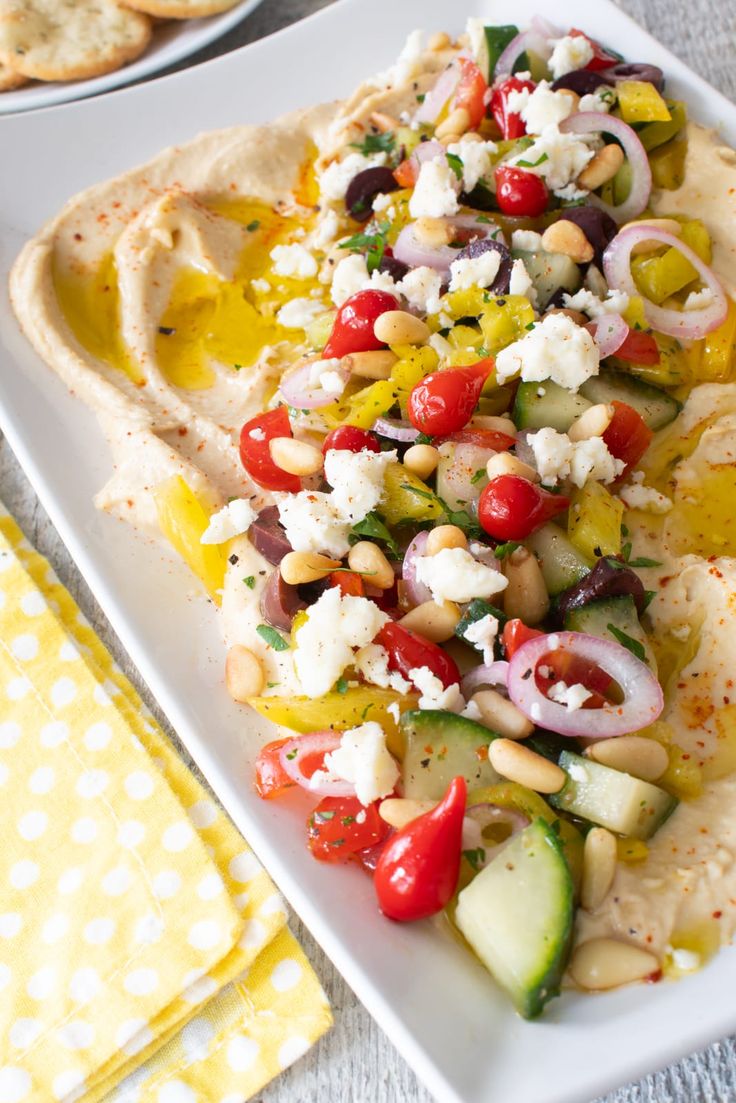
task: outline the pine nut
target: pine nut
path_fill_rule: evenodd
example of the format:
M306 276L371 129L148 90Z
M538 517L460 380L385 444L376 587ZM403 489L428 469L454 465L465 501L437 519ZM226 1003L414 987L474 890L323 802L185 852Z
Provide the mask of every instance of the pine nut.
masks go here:
M580 96L571 89L559 89L558 94L567 96L572 102L572 112L574 113L578 109L580 101Z
M449 48L451 44L451 40L448 34L444 32L434 32L429 38L427 48L431 51L440 51Z
M400 125L398 120L392 116L382 112L376 111L371 114L370 119L371 123L381 132L391 131L396 129Z
M529 465L507 452L499 452L489 458L486 467L489 480L501 475L508 474L517 475L535 483L539 481L539 474Z
M442 643L452 638L461 615L458 607L455 603L447 601L440 604L430 600L419 605L409 611L399 622L405 627L419 634L434 643Z
M565 785L566 776L563 770L554 763L519 743L507 738L502 738L491 741L488 752L489 761L495 770L504 777L540 793L556 793Z
M665 218L649 218L642 220L636 220L628 223L620 229L624 230L633 226L639 228L643 226L652 227L677 237L681 236L682 226L677 220ZM661 247L663 243L655 239L649 239L638 243L631 249L631 255L639 255Z
M422 344L427 341L430 335L430 331L426 323L414 315L404 311L393 310L385 312L378 317L374 325L374 334L376 339L389 345Z
M596 437L602 437L613 419L614 409L611 404L599 403L585 410L573 423L568 431L569 439L574 442Z
M493 689L480 690L472 696L471 700L475 702L482 716L483 722L491 729L507 739L518 740L524 739L532 733L534 726L512 702Z
M660 967L658 959L652 954L633 945L608 938L597 938L584 943L577 947L570 962L569 971L572 978L581 988L592 991L605 990L644 979L659 972Z
M468 543L466 535L457 525L440 525L429 532L425 548L425 556L432 556L447 548L468 548Z
M667 768L669 759L666 749L657 741L641 736L627 735L600 741L590 745L586 750L586 755L600 763L646 781L652 782L660 778Z
M382 590L390 589L394 585L395 576L392 566L383 552L378 546L370 541L360 541L351 547L348 556L348 564L351 570L367 575L368 582Z
M548 314L560 314L565 315L577 324L583 326L587 324L590 319L582 312L569 308L554 308L545 312L545 316Z
M523 547L515 550L504 562L504 571L508 581L508 585L504 592L504 610L509 618L518 618L530 626L540 623L549 612L550 604L549 596L539 564L533 553Z
M288 437L275 437L269 441L269 452L274 463L281 469L291 474L299 476L308 476L322 470L324 458L320 450L310 444Z
M587 911L595 911L601 904L609 892L615 876L617 857L617 846L615 836L605 828L595 827L590 830L585 839L583 857L583 869L581 891L581 904Z
M332 571L342 566L341 561L316 553L309 553L292 551L286 554L281 561L279 567L280 573L285 582L292 585L298 585L323 579Z
M475 415L469 423L468 428L474 428L503 433L515 439L517 431L516 426L512 419L504 416L488 415Z
M579 175L576 182L579 187L591 190L596 189L614 177L623 163L625 157L622 149L618 144L610 143L599 150Z
M471 142L482 143L484 140L483 136L476 131L471 130L466 132L463 136L466 142Z
M379 380L385 380L390 378L391 372L398 358L390 349L355 352L342 357L341 366L350 373L361 377Z
M454 133L445 133L438 139L442 145L446 147L453 144L459 143L462 135Z
M436 801L418 800L406 798L386 798L379 806L379 815L384 821L396 829L400 829L415 819L429 811L436 806Z
M466 132L470 126L470 115L466 108L462 107L458 107L451 112L439 126L435 129L435 137L442 138L442 136L451 134L460 136Z
M423 480L427 479L437 468L440 457L439 450L429 444L412 445L403 456L403 463L406 468Z
M576 224L566 219L561 219L548 226L542 236L542 247L549 252L567 255L577 263L583 263L591 261L594 255L594 250L581 228Z
M259 659L254 653L244 646L238 644L231 647L227 653L225 667L225 680L228 691L233 699L238 702L243 703L251 697L260 695L263 689L265 678L263 668Z
M423 216L413 222L413 231L422 244L432 247L441 247L449 244L453 237L453 231L449 223L443 219Z

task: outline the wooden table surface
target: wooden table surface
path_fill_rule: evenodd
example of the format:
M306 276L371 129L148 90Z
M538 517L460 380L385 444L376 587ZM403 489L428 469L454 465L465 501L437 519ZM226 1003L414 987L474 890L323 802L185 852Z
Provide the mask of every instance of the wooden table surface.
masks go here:
M311 960L329 995L335 1014L335 1028L302 1059L259 1094L261 1103L330 1103L343 1097L353 1103L432 1103L430 1096L297 918L293 916L291 924ZM736 101L736 0L619 0L620 6L729 98ZM0 434L0 497L39 550L46 556L176 743L176 738L125 653L42 508L9 447ZM729 1038L659 1073L607 1095L605 1103L729 1103L736 1100L736 1038ZM185 63L204 60L263 37L327 5L332 0L267 0L231 33ZM547 5L540 2L540 9L553 16Z

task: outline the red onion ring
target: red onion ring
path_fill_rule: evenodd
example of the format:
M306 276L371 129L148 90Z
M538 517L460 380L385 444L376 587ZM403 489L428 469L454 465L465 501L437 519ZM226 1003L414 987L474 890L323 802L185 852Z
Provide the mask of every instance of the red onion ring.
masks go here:
M420 432L412 427L409 422L397 419L393 419L380 417L376 419L372 426L372 430L384 436L402 443L410 443L416 440Z
M461 685L463 696L467 699L482 686L502 686L506 688L509 671L509 663L504 661L496 661L490 664L477 666L464 676Z
M601 359L612 355L618 350L625 340L630 329L620 314L612 313L602 315L590 321L585 327L592 335L598 347L599 355Z
M563 735L593 739L603 739L637 731L654 722L661 713L664 702L661 687L647 665L618 643L581 633L563 631L533 639L522 645L512 658L509 665L508 687L510 699L536 725ZM536 685L535 671L538 664L552 650L567 651L597 665L619 684L624 694L623 704L609 703L600 708L572 711L545 696Z
M642 295L645 316L649 324L657 331L677 338L697 340L718 327L725 320L728 310L728 300L720 282L712 271L691 248L678 238L642 221L640 225L628 227L619 233L609 244L603 255L604 272L609 286L633 295L640 295L632 274L630 265L631 251L637 243L647 240L655 240L678 250L696 269L703 283L713 292L714 301L700 310L680 311L659 306Z
M310 384L310 373L314 363L306 363L282 378L279 385L279 391L287 404L297 409L317 409L335 402L338 395L330 394L321 387ZM341 369L336 369L346 382L349 377L349 373Z
M634 130L620 119L614 116L598 112L585 112L573 115L564 120L559 127L561 132L582 134L603 132L611 134L619 140L629 161L632 175L631 188L627 199L615 206L607 203L592 192L588 196L589 201L604 210L619 223L626 222L638 216L647 206L652 186L652 175L646 151Z
M446 103L454 93L460 80L461 72L459 61L456 57L442 72L432 88L425 96L424 100L414 115L414 121L421 123L435 123Z
M444 275L449 274L450 265L457 258L459 250L450 246L431 247L424 244L417 238L413 223L409 223L401 230L393 249L394 257L412 268L423 266L432 268ZM445 220L457 230L476 231L475 235L469 235L469 241L474 238L483 239L490 237L501 242L505 241L498 225L488 222L478 222L478 215L461 215Z
M432 600L432 594L428 587L416 580L416 559L424 555L428 536L427 531L421 531L414 538L408 546L404 555L402 570L402 576L405 586L405 592L408 599L416 606Z
M511 41L498 58L494 72L494 78L510 76L513 72L514 67L520 56L528 50L546 61L551 56L552 48L547 40L539 30L530 29L519 34Z
M320 796L329 796L340 797L355 796L355 788L352 783L342 780L330 780L315 784L310 784L310 779L302 772L302 763L306 757L321 753L323 756L337 749L341 741L341 733L327 730L298 736L283 745L279 753L280 764L291 780L304 789Z

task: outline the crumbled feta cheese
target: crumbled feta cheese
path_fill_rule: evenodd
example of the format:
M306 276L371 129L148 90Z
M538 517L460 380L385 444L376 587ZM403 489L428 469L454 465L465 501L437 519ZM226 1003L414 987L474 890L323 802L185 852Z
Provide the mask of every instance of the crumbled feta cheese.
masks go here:
M264 441L266 437L265 431L261 427L257 426L249 431L248 436L252 439L259 441Z
M365 646L372 641L388 619L375 603L365 598L349 595L343 596L337 587L331 587L323 592L317 601L306 610L306 618L297 633L293 656L295 669L304 693L311 698L320 697L330 690L346 668L354 662L354 651Z
M673 503L670 498L654 489L640 485L635 484L621 488L619 496L628 508L655 514L665 514L673 508Z
M335 507L330 494L322 492L305 490L295 494L285 494L278 501L279 518L289 542L295 551L323 553L336 558L342 558L349 550L348 536L351 528L351 522L340 515Z
M313 242L315 246L320 249L324 248L333 242L338 235L339 227L339 221L336 212L331 209L327 209L324 213L320 221L317 226L313 236Z
M584 312L591 318L597 318L611 313L621 314L629 307L630 298L626 292L617 290L609 290L606 299L602 299L589 290L582 288L574 294L564 293L563 298L564 307Z
M278 276L306 279L315 276L317 272L317 263L315 259L303 245L298 243L282 245L277 245L270 251L270 256L274 263L274 270Z
M259 278L251 280L251 287L257 292L264 294L268 293L271 289L271 285L268 280L262 278Z
M471 53L476 62L480 64L483 59L487 56L485 32L485 24L483 19L476 17L469 17L466 22L465 33L469 41Z
M494 661L494 645L499 627L499 621L493 614L488 614L466 627L462 637L483 652L483 660L486 665Z
M345 388L347 380L340 370L341 362L339 358L328 358L315 361L310 365L309 380L311 385L320 387L328 394L337 396L341 394Z
M566 201L572 201L584 198L589 194L588 190L579 188L574 181L562 187L554 190L554 195Z
M303 298L297 298L286 303L279 311L277 317L278 323L285 328L306 329L319 314L324 312L325 308L321 303Z
M453 171L445 159L423 162L409 203L410 214L415 218L424 216L438 218L457 214L459 207L457 195L459 183Z
M453 261L450 266L450 278L449 291L454 291L467 289L475 287L485 288L492 284L498 273L501 262L501 254L495 250L489 250L477 256L464 258Z
M389 670L389 654L380 644L371 643L356 652L354 664L356 669L364 678L368 682L381 688L390 688L401 694L407 694L411 689L411 684L397 672Z
M615 90L605 85L603 85L594 92L586 94L581 97L578 106L578 112L587 112L606 113L610 111L615 104L617 98Z
M458 683L453 683L446 690L440 679L435 676L429 668L424 667L410 669L409 677L421 694L418 704L420 709L446 710L458 713L462 712L466 704L460 691Z
M344 199L348 187L353 178L365 169L384 164L386 160L386 154L382 152L365 156L357 152L351 152L343 160L332 162L321 175L319 179L320 190L323 197L329 200L338 201Z
M698 291L690 292L683 305L685 311L699 310L711 305L715 298L712 288L706 287Z
M502 573L490 566L476 560L467 549L455 547L443 549L433 556L420 556L415 560L417 581L426 585L432 593L433 599L440 604L445 601L468 602L476 598L487 598L505 589L508 582Z
M377 213L385 211L390 206L393 201L391 193L379 193L374 199L372 203L372 210Z
M393 702L387 706L387 712L391 715L397 725L399 723L401 712L400 706L398 702Z
M496 370L498 383L502 383L520 373L524 382L541 382L550 379L559 385L576 392L585 381L599 373L599 356L597 347L590 333L563 314L548 314L522 338L503 349L496 355Z
M362 289L374 289L384 291L393 294L397 294L397 286L390 274L386 272L381 272L376 269L370 274L370 279L364 284Z
M448 145L447 152L460 158L463 168L463 190L470 193L483 178L490 176L491 172L491 154L497 153L497 145L492 142L478 142L463 134L459 141Z
M567 434L558 432L550 427L544 427L538 431L527 435L526 441L533 453L535 466L542 482L548 485L553 485L569 476L574 446Z
M520 229L512 231L511 242L512 249L515 249L532 252L536 252L542 249L542 235L534 231Z
M537 300L537 294L530 276L522 259L518 258L512 262L509 286L509 294L514 295L522 295L527 297L534 306Z
M607 484L611 483L623 473L626 465L624 461L616 458L611 454L605 441L600 437L592 437L574 443L571 462L570 479L576 486L581 487L588 481L599 481Z
M681 948L672 950L672 961L674 966L681 972L692 972L698 970L701 965L701 956L696 952Z
M336 306L340 306L354 294L363 289L370 279L365 259L361 254L350 254L339 261L335 268L332 279L331 292L331 297Z
M571 115L574 109L573 98L561 91L554 91L547 81L541 80L531 94L527 90L511 93L508 98L508 113L515 112L520 114L529 134L542 134L547 127L555 127ZM515 100L526 95L526 101L517 106Z
M581 487L588 481L613 482L623 471L625 464L612 456L605 442L599 436L572 443L566 433L559 433L551 427L545 427L527 436L527 443L533 452L535 465L543 483L550 485L569 477L576 486Z
M364 519L377 505L382 495L386 468L397 461L397 452L393 450L378 453L366 450L356 453L345 450L329 449L326 454L324 468L325 478L332 487L331 500L339 515L354 524Z
M553 52L548 61L548 66L555 80L572 71L584 68L594 56L593 48L587 38L582 35L568 35L553 41Z
M564 706L571 712L579 710L582 706L592 695L590 691L584 686L578 683L568 686L565 682L559 681L552 685L548 691L548 697L555 702Z
M200 538L200 543L206 545L223 543L247 531L258 515L246 499L235 499L210 517L208 526Z
M341 779L354 784L357 798L365 807L392 792L399 777L398 766L386 747L386 736L378 723L369 721L359 726L345 731L341 738L339 747L324 756L324 769L317 770L310 779L310 787L317 787L326 780Z
M448 340L439 333L435 333L430 336L428 343L430 347L434 350L441 359L445 359L450 356L453 351L452 347Z
M544 178L548 186L553 190L563 188L577 178L593 155L593 150L589 148L583 136L571 133L562 133L556 125L545 127L533 143L514 158L510 163L517 164L523 162L522 168Z
M669 628L670 634L676 639L681 642L686 641L690 636L692 630L690 624L683 624Z
M440 297L442 278L439 272L427 266L420 266L410 270L395 287L407 300L409 305L427 314L433 314L438 312L440 308Z
M479 707L474 699L472 699L467 702L465 709L462 711L461 715L466 718L480 723L484 723L484 717Z

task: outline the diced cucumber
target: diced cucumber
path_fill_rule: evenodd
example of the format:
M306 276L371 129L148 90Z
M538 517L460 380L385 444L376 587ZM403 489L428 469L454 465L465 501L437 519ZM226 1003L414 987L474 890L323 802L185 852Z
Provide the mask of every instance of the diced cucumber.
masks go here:
M655 657L646 634L640 623L635 603L631 595L620 595L595 601L569 611L565 616L564 627L569 630L584 633L603 639L607 639L620 644L622 640L608 627L613 627L641 645L645 659L655 674L657 669Z
M593 404L588 399L579 394L575 394L548 379L543 382L521 382L518 387L513 411L513 418L518 428L540 429L549 426L560 432L566 432L577 418Z
M602 370L598 376L591 377L581 386L580 393L593 404L606 403L616 400L623 402L636 409L649 428L656 431L671 423L679 414L683 405L666 392L627 373Z
M476 598L467 605L460 620L454 630L456 636L477 650L482 651L482 646L471 643L465 639L465 632L470 626L488 615L494 616L499 621L499 631L502 629L508 619L504 613L484 599Z
M456 924L476 954L496 980L508 993L522 1017L532 1018L540 1014L547 1002L557 994L570 949L574 914L572 878L557 835L543 819L536 819L512 840L460 893L455 916Z
M404 753L402 763L403 796L418 799L439 800L444 794L451 780L458 775L464 776L469 787L492 785L499 781L499 776L488 761L487 750L489 743L499 736L477 722L450 712L439 710L412 710L401 715L400 730L404 740Z
M482 37L478 35L478 41L474 44L476 61L488 83L492 84L496 65L502 53L511 42L519 33L518 27L514 25L484 26ZM514 66L514 71L523 71L528 69L528 60L523 53L517 60Z
M549 523L530 535L525 541L526 545L538 558L545 584L551 596L555 596L579 582L591 569L590 564L571 542L566 535L557 525Z
M542 311L553 295L561 288L572 293L581 287L582 279L579 267L570 257L560 253L549 253L544 250L532 251L513 249L512 256L516 259L522 259L538 296L538 308Z
M652 784L569 751L563 751L559 759L559 765L567 775L567 781L559 792L550 796L548 801L555 807L608 829L617 834L644 840L649 839L672 813L678 803L677 798Z

